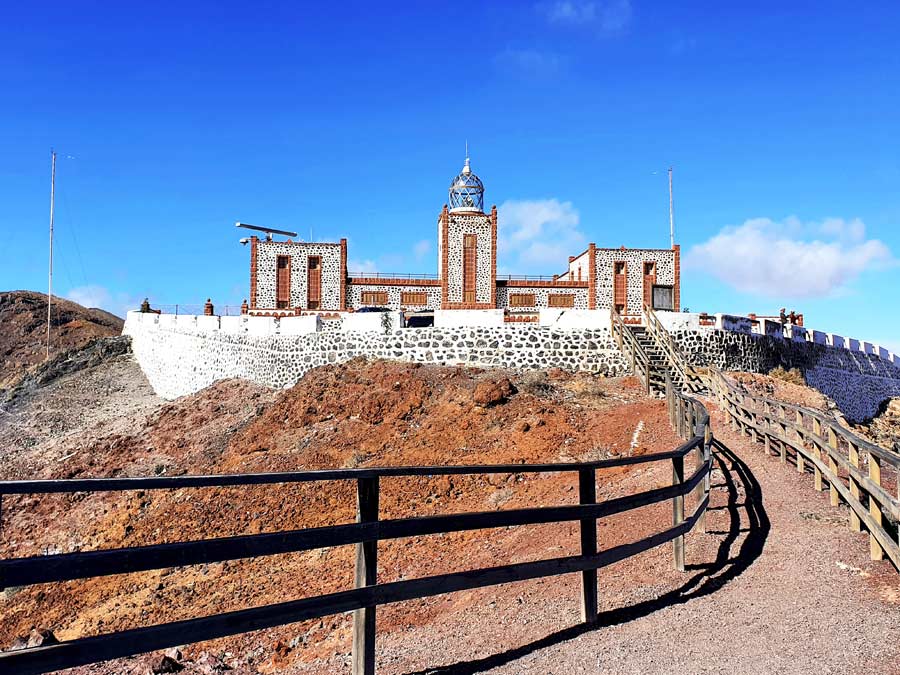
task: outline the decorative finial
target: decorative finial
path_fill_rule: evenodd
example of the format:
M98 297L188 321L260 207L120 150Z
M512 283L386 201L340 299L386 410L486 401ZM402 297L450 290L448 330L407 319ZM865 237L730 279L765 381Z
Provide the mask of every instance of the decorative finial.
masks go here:
M464 166L461 172L462 174L467 175L471 174L470 161L468 147L468 143L466 139L465 144L465 161Z

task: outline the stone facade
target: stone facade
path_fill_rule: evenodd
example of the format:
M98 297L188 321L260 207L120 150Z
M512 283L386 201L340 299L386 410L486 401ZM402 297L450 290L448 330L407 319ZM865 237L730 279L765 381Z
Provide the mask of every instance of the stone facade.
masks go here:
M514 310L534 310L551 307L549 296L572 296L573 303L572 308L582 310L588 309L588 289L584 287L568 287L560 285L552 285L548 284L531 286L523 285L510 286L500 283L497 288L497 303L498 307ZM530 305L510 305L509 300L509 295L528 296L534 296L534 303Z
M459 304L493 306L496 259L496 225L490 216L485 214L466 214L448 213L446 217L442 217L440 254L444 259L440 261L441 269L440 275L444 285L444 307ZM464 267L463 260L465 235L473 235L476 241L475 293L474 299L464 299Z
M628 366L606 329L561 330L533 325L521 326L406 329L395 331L345 332L329 331L287 336L279 335L255 336L246 331L232 332L205 329L195 322L174 322L169 325L160 325L159 316L130 312L123 332L131 337L134 354L157 394L169 399L195 392L223 378L242 378L273 387L290 387L310 369L331 363L340 363L359 356L414 362L525 369L563 368L568 370L593 372L613 376L626 374Z
M277 261L279 256L287 256L290 262L289 272L290 284L290 298L287 308L306 308L308 295L308 262L310 257L318 257L321 262L321 296L319 309L325 311L334 311L342 309L341 286L342 274L346 274L342 267L341 244L294 242L258 241L253 243L256 250L255 259L256 269L253 275L256 284L255 293L251 294L255 301L251 308L275 309L277 305L276 291L277 283Z
M363 293L369 292L384 293L387 301L384 305L391 308L413 311L431 309L441 309L441 285L418 285L411 283L387 280L372 280L372 282L361 283L351 278L347 285L347 309L352 310L379 303L363 302ZM408 298L413 294L425 294L426 303L418 303L404 302L404 298ZM377 281L381 283L371 283Z
M596 309L611 309L614 303L614 290L615 264L624 263L626 274L626 306L621 313L638 315L642 313L644 301L644 263L655 263L655 284L671 286L676 290L681 281L676 274L678 249L597 249L595 251L595 263ZM674 303L674 310L679 311L677 296Z

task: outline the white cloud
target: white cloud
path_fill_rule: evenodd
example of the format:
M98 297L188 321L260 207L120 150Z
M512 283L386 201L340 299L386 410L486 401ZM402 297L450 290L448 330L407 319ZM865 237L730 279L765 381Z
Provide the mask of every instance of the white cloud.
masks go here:
M561 202L555 198L540 200L507 200L498 209L499 228L498 235L498 263L503 270L518 274L543 274L562 273L566 269L569 256L579 254L587 245L586 237L579 229L580 215L571 202Z
M612 33L622 30L630 21L632 13L630 0L608 0L601 2L577 0L558 0L548 4L539 4L539 8L551 23L594 26L607 33Z
M423 239L416 243L413 248L413 253L417 261L421 261L431 251L432 243L429 239Z
M685 259L685 267L704 271L740 291L771 297L827 297L840 293L864 271L882 269L895 263L889 249L878 239L865 239L865 224L858 219L829 218L819 223L804 223L794 216L779 222L764 217L748 220L739 226L728 226L707 241L691 248Z
M348 269L348 273L356 275L363 273L378 272L378 265L374 260L368 259L361 260L349 259L347 265Z
M64 297L87 308L99 308L124 318L128 310L137 310L143 297L139 299L123 292L113 293L105 287L98 285L89 285L70 289Z

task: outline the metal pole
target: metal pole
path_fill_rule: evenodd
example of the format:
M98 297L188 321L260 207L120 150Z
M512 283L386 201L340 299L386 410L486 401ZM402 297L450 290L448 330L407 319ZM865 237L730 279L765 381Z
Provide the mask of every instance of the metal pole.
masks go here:
M675 245L674 228L674 218L673 195L673 170L671 166L668 170L669 198L669 209L670 231L670 243L673 250Z
M53 242L54 218L55 178L56 152L51 149L51 184L50 207L49 242L48 290L47 327L47 337L46 360L49 360L51 347L51 315L52 293Z

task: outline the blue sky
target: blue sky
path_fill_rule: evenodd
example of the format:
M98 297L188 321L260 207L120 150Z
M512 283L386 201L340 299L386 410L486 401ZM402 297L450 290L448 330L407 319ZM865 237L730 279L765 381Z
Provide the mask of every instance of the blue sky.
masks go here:
M591 240L601 246L665 247L668 243L666 167L675 166L676 233L685 255L682 301L691 310L774 313L782 306L805 312L808 325L880 342L900 351L900 316L895 310L900 281L900 67L898 3L768 2L710 4L574 0L526 3L104 3L14 4L5 8L0 28L0 235L0 289L45 289L50 146L59 151L56 285L61 294L118 311L148 295L155 303L238 303L248 294L247 250L238 244L235 220L294 229L304 237L350 240L351 271L434 272L436 218L469 141L473 167L486 184L486 200L501 207L501 269L517 273L556 273Z

